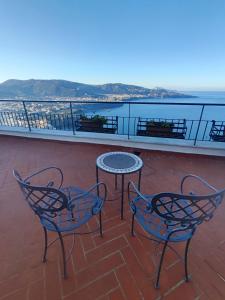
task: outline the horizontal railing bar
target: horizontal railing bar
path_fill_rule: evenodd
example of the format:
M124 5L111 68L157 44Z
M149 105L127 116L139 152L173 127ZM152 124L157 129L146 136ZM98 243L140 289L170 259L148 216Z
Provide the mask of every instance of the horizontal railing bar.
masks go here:
M193 106L204 106L202 105L209 106L225 106L225 103L209 103L205 102L200 103L180 102L182 103L176 102L159 102L155 101L149 102L145 102L139 101L141 102L129 101L96 101L90 100L92 101L72 100L25 100L27 99L22 100L18 100L0 99L0 102L12 102L19 103L25 101L23 102L30 103L40 103L38 104L45 103L55 104L54 103L70 104L70 102L76 104L109 104L107 105L114 104L128 104L135 105L139 104L148 105L164 105Z
M156 117L152 117L152 118L133 116L129 118L132 119L136 119L141 118L141 122L145 123L148 120L159 119ZM104 116L106 115L101 115L101 116L109 118L115 118L117 117L120 119L125 118L123 119L128 119L129 117L110 115ZM48 113L44 112L45 115L66 115L65 113L55 112L50 112ZM167 121L172 121L185 120L181 118L180 119L164 118L160 118ZM29 115L34 115L39 116L43 114L43 112L29 112ZM200 120L198 119L185 119L186 122L197 122ZM10 112L11 113L15 113L15 112L11 110L9 111L0 111L0 115L6 113ZM203 119L200 121L205 122L211 122L212 120ZM82 115L82 114L74 112L73 114L74 116L78 116ZM84 114L87 116L93 116L96 114ZM225 120L216 120L216 122L222 122ZM112 121L111 119L109 120ZM69 113L68 115L70 115Z
M66 114L63 111L62 113L58 112L50 112L48 113L40 111L42 112L36 112L29 112L29 115L34 115L39 116L43 114L48 115L60 115L64 116L66 115L70 115L70 113ZM164 117L166 118L161 118L160 119L164 120L169 121L173 121L178 123L179 120L184 120L187 122L195 122L199 121L199 119L195 119L179 118L168 118ZM143 123L149 120L155 120L159 119L158 117L147 117L131 116L130 119L137 119L141 118L141 122L143 122ZM107 118L114 118L116 119L117 117L122 119L123 118L127 119L130 117L126 116L108 115L100 115ZM16 111L12 110L8 110L6 111L0 111L0 115L6 113L16 113ZM96 114L92 113L85 113L85 116L93 116ZM74 112L73 115L75 116L79 116L83 114L79 113ZM200 121L205 122L211 122L212 120L203 119ZM216 119L216 122L224 122L224 120L220 120Z

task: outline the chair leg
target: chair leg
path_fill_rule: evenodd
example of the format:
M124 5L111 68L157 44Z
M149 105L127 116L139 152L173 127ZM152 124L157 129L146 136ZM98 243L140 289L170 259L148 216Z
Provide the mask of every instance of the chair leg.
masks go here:
M165 252L168 242L167 240L164 244L163 250L161 256L159 265L157 274L157 278L155 287L158 288L159 288L159 283L161 270L163 262Z
M46 258L48 246L48 238L47 231L45 227L43 227L44 233L44 242L45 240L44 244L45 242L44 246L44 250L43 259L42 260L44 264L46 262Z
M100 236L103 237L102 223L102 215L100 210L99 214L99 218L100 232Z
M62 251L63 265L63 272L64 278L67 278L67 271L66 262L65 249L63 240L63 236L62 236L61 232L57 231L57 232L59 236L61 247Z
M134 237L135 236L134 231L134 216L135 216L133 212L132 216L132 220L131 231L131 235Z
M188 266L187 268L188 260L188 251L191 239L192 238L188 239L186 244L185 251L185 272L186 282L190 281L189 280L188 275Z

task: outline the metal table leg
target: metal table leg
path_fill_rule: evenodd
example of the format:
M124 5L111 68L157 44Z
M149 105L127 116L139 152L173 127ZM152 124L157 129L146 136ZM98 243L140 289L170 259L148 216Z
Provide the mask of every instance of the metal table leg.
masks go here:
M99 172L97 164L96 166L96 182L98 185L99 181ZM99 198L99 188L97 185L97 195Z
M121 190L122 188L121 195L121 220L123 220L124 206L124 174L122 174L122 185Z
M142 167L139 171L138 185L139 192L141 189L141 179L142 171Z
M99 216L99 222L100 236L103 237L102 221L102 213L100 209ZM99 170L97 164L96 166L96 181L98 185L99 182ZM99 198L99 186L97 186L97 195Z
M115 174L115 189L116 191L118 186L117 185L117 174Z

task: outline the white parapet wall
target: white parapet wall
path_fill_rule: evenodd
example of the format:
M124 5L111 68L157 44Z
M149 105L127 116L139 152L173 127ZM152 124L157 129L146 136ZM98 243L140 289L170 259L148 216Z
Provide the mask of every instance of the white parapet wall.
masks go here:
M12 127L4 126L0 126L0 135L4 135L40 139L62 141L72 142L87 143L110 145L143 149L151 150L166 151L171 152L206 155L215 156L221 156L225 157L225 143L217 142L203 141L205 142L198 141L194 147L192 140L184 140L165 138L144 137L136 136L130 136L129 138L125 135L118 135L101 133L85 132L77 132L73 135L72 131L55 130L41 129L33 129L30 131L26 128Z

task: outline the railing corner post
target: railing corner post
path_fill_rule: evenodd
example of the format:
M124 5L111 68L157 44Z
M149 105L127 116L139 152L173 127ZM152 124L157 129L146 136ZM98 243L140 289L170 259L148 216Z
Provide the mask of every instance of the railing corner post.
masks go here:
M130 138L130 103L128 104L129 106L128 105L129 108L128 121L128 141Z
M24 101L22 101L25 114L28 126L30 132L31 132L31 128L29 120L27 111L26 106Z
M70 108L71 118L73 133L74 136L75 134L75 129L74 122L73 113L72 104L70 100Z
M194 147L196 144L199 132L200 127L202 120L202 118L205 106L203 103L202 107L199 121L197 129L196 134L194 141Z

